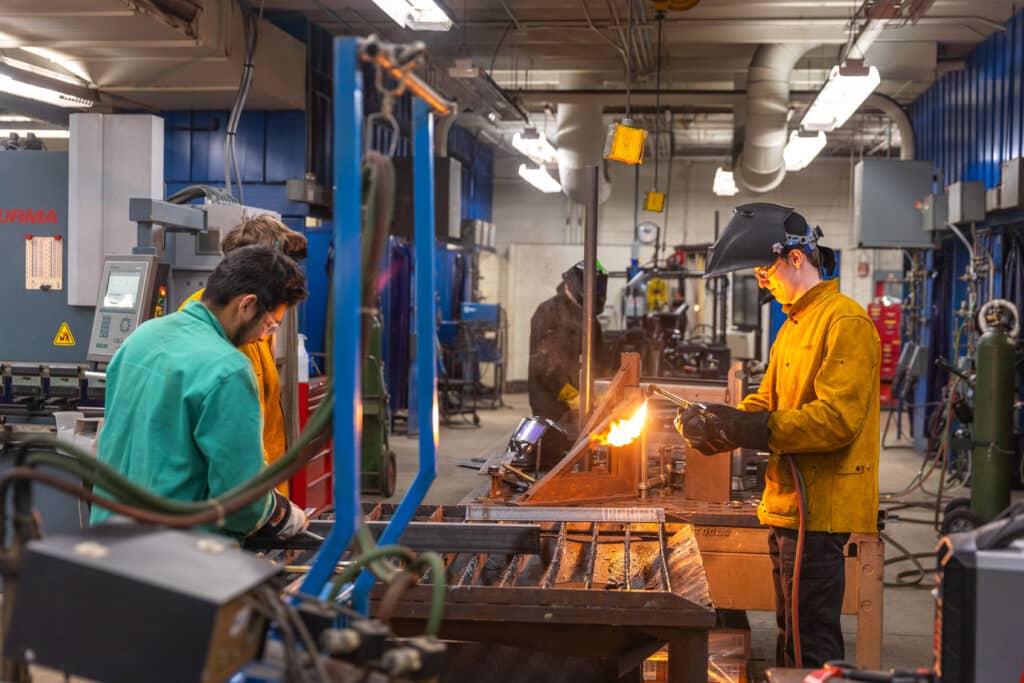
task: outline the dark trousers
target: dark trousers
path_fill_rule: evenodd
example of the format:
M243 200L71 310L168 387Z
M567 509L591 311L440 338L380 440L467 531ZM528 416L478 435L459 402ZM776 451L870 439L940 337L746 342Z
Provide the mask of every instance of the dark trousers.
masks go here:
M792 595L794 566L797 543L797 531L778 527L770 527L769 548L772 565L778 631L776 657L776 666L819 668L828 660L840 660L844 658L844 643L840 623L841 610L845 589L845 566L843 550L850 535L824 532L806 532L799 590L799 621L802 663L795 662L792 622Z

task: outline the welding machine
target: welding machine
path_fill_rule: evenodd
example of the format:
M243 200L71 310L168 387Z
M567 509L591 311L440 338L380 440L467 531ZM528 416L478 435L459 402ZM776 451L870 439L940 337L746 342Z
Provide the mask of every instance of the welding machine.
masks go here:
M281 571L272 563L242 551L233 540L218 535L172 530L112 521L96 527L28 542L14 592L4 597L15 602L4 644L4 651L45 666L106 683L225 681L260 652L268 625L256 592Z
M952 534L943 538L938 549L938 585L936 593L935 644L935 674L941 683L980 683L988 681L1024 681L1024 650L1022 636L1024 627L1024 505L1017 505L1016 516L1010 515L967 533Z

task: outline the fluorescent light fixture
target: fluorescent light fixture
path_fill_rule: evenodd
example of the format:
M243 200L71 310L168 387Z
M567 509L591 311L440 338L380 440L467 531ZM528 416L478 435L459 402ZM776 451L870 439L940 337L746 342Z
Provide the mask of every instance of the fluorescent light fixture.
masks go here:
M33 121L31 117L16 115L0 115L0 123L24 123Z
M49 79L66 83L72 85L82 87L82 81L74 77L46 68L41 67L24 61L0 55L0 62L15 69Z
M0 92L35 100L56 106L75 109L91 108L94 103L93 101L66 94L58 91L21 82L0 73Z
M43 58L60 66L69 72L86 82L92 82L82 63L60 52L45 48L37 47L24 46L20 48L25 51Z
M521 133L514 133L512 144L516 149L539 165L557 162L557 151L546 138L544 134L532 128L528 128Z
M41 139L69 139L70 135L69 130L53 129L0 129L0 139L7 139L11 134L15 134L21 138L26 138L28 134L32 134Z
M793 130L783 153L786 171L800 171L807 167L826 145L827 139L824 131L808 132L800 130Z
M716 196L735 196L738 192L738 188L735 182L733 172L720 167L716 171L713 186L713 191Z
M545 193L551 193L560 192L562 188L559 182L550 176L544 167L532 167L527 164L521 164L518 170L519 176L525 180L537 189Z
M876 66L864 67L862 62L851 60L846 65L833 67L828 79L803 118L801 125L805 130L830 132L842 126L876 88L880 83L880 76Z
M417 31L448 31L452 25L452 21L440 6L433 0L372 0L376 5L393 20L404 28Z

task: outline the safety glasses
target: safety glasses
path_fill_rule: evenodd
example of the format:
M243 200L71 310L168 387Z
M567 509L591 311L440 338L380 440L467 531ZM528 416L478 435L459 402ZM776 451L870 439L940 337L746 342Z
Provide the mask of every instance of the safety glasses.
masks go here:
M781 258L777 258L775 262L769 267L756 267L753 269L756 278L761 281L767 281L777 270L782 260Z

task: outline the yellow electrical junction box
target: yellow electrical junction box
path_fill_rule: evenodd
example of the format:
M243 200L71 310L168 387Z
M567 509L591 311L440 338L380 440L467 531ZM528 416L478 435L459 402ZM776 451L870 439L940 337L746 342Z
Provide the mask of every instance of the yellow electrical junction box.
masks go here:
M664 211L665 197L664 193L653 190L645 194L645 211L660 213Z
M653 0L652 4L655 12L680 11L686 11L695 7L701 0Z
M639 128L635 128L625 123L616 123L609 126L603 154L604 158L631 165L642 165L647 131Z

